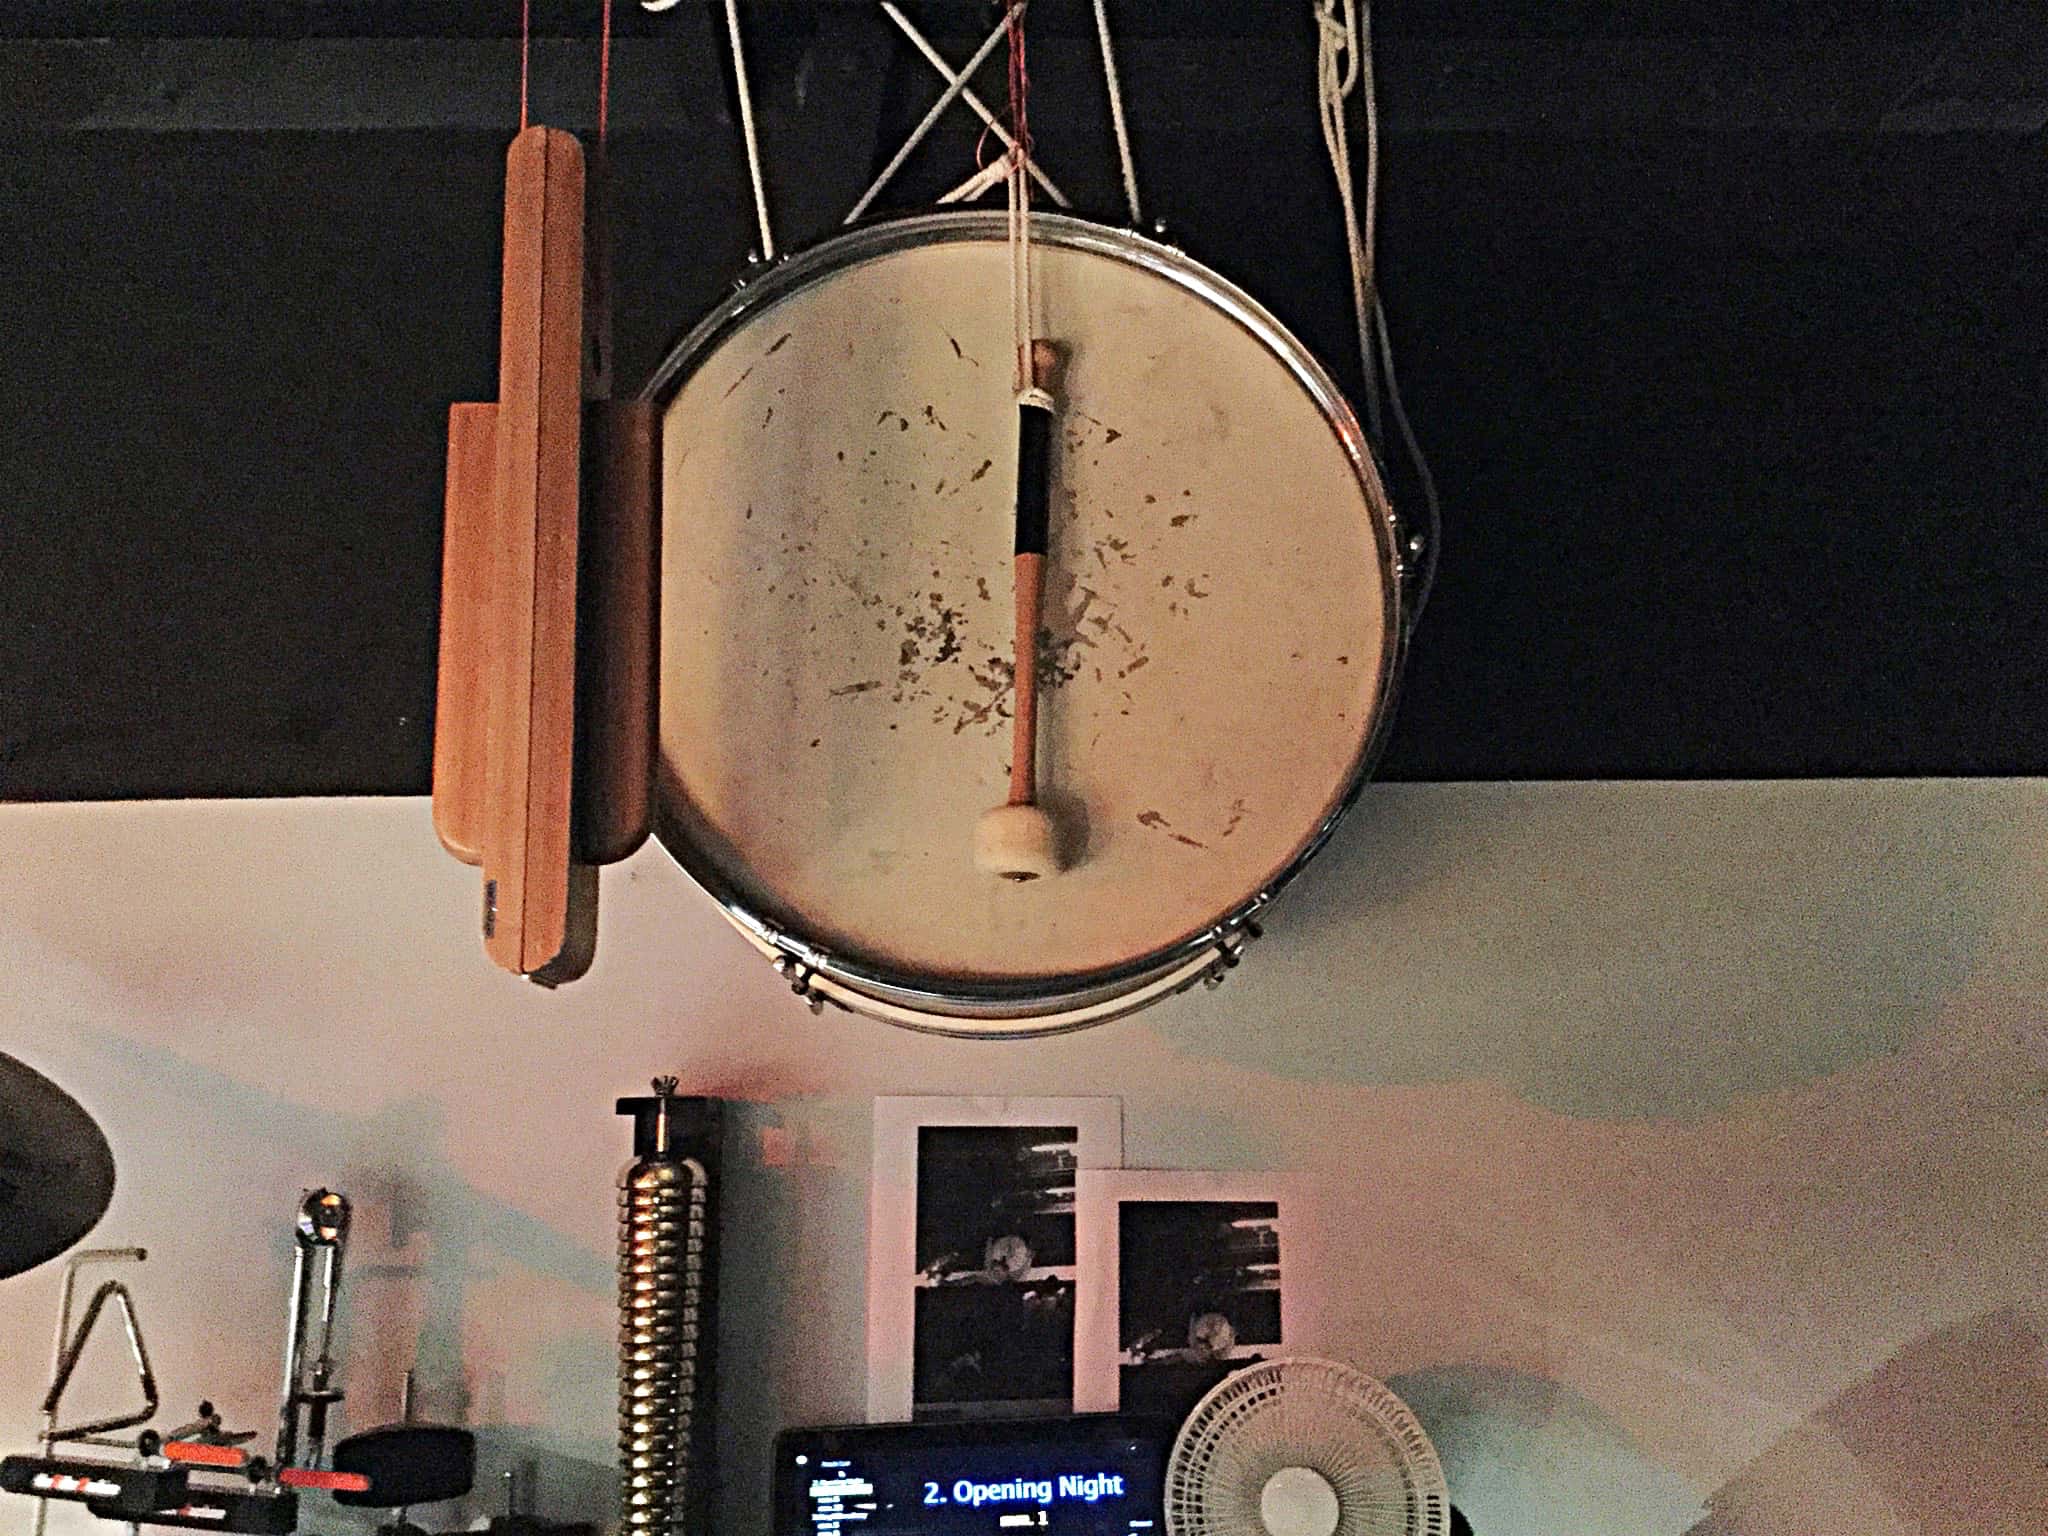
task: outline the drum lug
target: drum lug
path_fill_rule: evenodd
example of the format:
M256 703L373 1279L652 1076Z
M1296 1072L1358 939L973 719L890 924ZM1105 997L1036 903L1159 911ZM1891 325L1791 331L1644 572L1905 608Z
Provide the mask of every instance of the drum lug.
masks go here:
M792 956L782 954L773 963L775 971L788 982L793 993L806 1004L814 1015L821 1014L827 998L814 987L815 971Z
M1240 964L1243 952L1248 944L1262 935L1262 929L1254 922L1246 920L1233 930L1219 937L1217 954L1202 977L1204 987L1212 990L1221 986L1228 973Z

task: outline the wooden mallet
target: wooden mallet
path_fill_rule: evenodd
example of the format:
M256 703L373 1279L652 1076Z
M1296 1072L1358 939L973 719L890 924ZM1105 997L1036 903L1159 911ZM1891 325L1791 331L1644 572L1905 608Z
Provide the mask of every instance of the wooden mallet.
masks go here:
M1057 349L1047 340L1033 340L1028 351L1031 387L1018 396L1019 446L1014 555L1015 621L1013 738L1009 799L978 818L973 851L977 867L1013 881L1027 881L1059 872L1056 828L1036 796L1037 660L1049 518L1049 477Z

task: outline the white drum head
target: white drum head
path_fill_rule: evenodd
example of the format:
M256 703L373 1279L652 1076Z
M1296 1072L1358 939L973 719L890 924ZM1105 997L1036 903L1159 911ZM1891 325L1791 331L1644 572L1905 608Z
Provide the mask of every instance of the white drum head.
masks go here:
M828 976L937 1016L1030 1021L1182 969L1312 853L1362 780L1391 698L1401 635L1394 525L1354 418L1308 355L1246 297L1167 247L1066 219L1035 220L1036 333L1063 348L1041 657L1039 793L1060 831L1063 872L1019 885L976 869L975 823L1008 789L1016 425L1006 246L999 214L934 215L856 232L776 268L692 333L650 388L664 408L658 797L662 840L744 926Z

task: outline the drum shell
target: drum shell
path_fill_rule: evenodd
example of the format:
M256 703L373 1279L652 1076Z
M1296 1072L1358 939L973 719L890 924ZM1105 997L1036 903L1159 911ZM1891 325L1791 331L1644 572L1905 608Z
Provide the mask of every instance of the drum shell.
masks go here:
M1321 848L1364 786L1385 739L1403 659L1406 625L1400 531L1380 484L1376 462L1355 417L1328 375L1273 318L1237 289L1171 247L1124 232L1057 216L1034 215L1035 239L1055 248L1105 255L1189 290L1255 337L1280 361L1348 454L1372 515L1374 555L1382 569L1383 633L1374 685L1377 705L1346 774L1319 819L1280 866L1211 919L1172 942L1119 961L1056 977L940 976L882 962L821 938L741 889L679 814L672 793L657 794L656 836L745 936L778 965L800 995L853 1008L910 1027L957 1034L1012 1035L1069 1029L1119 1016L1203 980L1221 979L1270 902ZM643 396L662 410L719 346L786 298L861 263L930 243L1002 239L1000 214L950 213L895 220L854 231L786 260L748 282L686 336L656 373Z

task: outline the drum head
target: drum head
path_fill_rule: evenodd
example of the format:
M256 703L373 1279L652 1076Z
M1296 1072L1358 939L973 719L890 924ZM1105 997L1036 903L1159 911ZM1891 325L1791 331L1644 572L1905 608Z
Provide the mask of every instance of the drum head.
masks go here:
M1320 368L1251 300L1168 247L1063 218L1034 221L1035 332L1063 349L1040 664L1039 798L1056 819L1065 869L1053 878L1010 884L975 867L975 823L1006 796L1011 735L1012 553L1017 446L1007 252L1000 214L931 215L845 235L764 276L688 337L649 390L664 401L658 833L741 924L838 977L950 1014L1031 1016L1183 967L1228 924L1256 907L1316 848L1362 780L1391 697L1401 635L1394 525L1355 421Z

